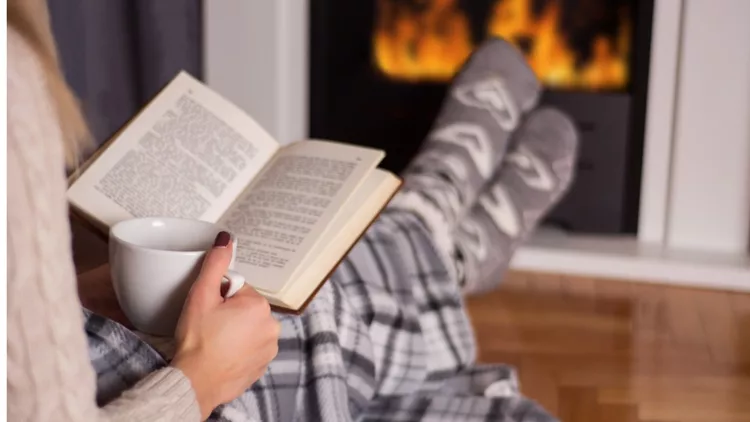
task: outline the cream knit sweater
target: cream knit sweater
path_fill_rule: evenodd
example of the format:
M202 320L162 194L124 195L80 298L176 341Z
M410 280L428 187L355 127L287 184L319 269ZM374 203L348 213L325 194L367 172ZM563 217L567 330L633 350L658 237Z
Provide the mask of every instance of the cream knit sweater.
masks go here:
M8 154L8 287L8 362L8 419L15 422L28 421L192 421L200 419L200 413L190 381L177 369L167 368L153 373L115 401L100 409L95 402L96 379L89 361L72 258L62 141L51 101L45 89L44 76L33 52L20 36L9 28L7 46L8 132L7 136Z

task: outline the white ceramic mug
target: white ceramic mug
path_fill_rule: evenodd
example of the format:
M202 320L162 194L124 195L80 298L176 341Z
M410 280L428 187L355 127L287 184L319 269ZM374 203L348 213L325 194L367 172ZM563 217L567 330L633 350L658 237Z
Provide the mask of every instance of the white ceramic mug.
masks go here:
M124 313L136 329L147 334L162 336L173 336L185 299L200 270L205 254L211 247L221 229L213 223L196 220L176 218L149 217L130 219L111 226L109 240L109 253L113 284L117 299ZM231 296L241 288L245 281L243 276L232 270L237 245L233 241L233 259L223 281L230 284L225 297Z

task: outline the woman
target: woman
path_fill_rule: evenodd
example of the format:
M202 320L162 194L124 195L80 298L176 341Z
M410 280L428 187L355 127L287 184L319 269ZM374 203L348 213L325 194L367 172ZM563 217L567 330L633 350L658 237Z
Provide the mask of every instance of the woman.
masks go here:
M401 420L430 419L547 421L553 418L518 393L513 372L508 367L475 365L475 339L462 303L462 295L494 288L507 267L512 252L568 188L572 176L577 138L571 122L555 110L534 110L540 87L520 54L502 40L489 41L479 48L460 72L423 150L404 174L404 188L346 258L302 316L271 316L266 301L250 288L224 302L217 286L230 258L230 234L222 233L208 254L184 308L175 337L177 346L174 355L161 354L121 324L84 309L84 331L71 254L65 190L64 156L74 164L86 127L59 70L43 0L14 0L8 5L8 265L8 418L15 421L180 420Z

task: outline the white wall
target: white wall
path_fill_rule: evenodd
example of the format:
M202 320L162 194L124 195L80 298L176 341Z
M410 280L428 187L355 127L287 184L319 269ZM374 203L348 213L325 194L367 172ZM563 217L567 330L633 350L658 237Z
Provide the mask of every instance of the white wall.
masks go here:
M679 69L669 208L667 218L666 244L670 248L685 248L718 252L738 253L747 252L750 233L750 0L689 0L684 2L683 34L681 42L681 58Z
M293 0L253 1L241 0L204 1L204 70L206 83L246 111L275 138L284 143L305 138L307 133L307 46L308 20L307 1Z
M665 241L670 192L674 121L681 35L682 29L682 14L683 0L655 1L654 8L648 91L643 164L639 216L638 239L643 242L656 245L663 245Z

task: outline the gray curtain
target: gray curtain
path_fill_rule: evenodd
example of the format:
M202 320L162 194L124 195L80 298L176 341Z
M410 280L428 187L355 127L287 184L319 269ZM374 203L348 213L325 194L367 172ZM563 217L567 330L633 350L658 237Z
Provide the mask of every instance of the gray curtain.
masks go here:
M198 78L202 78L202 31L201 0L48 0L53 28L66 78L81 100L91 129L98 143L105 141L127 121L181 69Z

